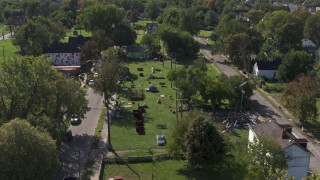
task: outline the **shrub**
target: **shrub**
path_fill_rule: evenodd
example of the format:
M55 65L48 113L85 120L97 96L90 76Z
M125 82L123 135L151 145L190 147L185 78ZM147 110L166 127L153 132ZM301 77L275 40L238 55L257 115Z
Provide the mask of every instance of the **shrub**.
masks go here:
M145 99L145 95L143 91L144 90L139 89L141 90L134 90L132 93L132 94L130 98L130 100L135 101L140 101Z

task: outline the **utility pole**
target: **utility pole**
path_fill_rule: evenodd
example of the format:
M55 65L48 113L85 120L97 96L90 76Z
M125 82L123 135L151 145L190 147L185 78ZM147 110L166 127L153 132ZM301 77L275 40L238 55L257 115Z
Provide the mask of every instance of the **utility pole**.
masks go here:
M110 114L109 109L109 99L107 99L105 100L106 104L107 111L106 115L107 113L106 117L107 115L106 119L107 123L108 135L108 150L112 150L111 138L110 127L110 116L109 112Z

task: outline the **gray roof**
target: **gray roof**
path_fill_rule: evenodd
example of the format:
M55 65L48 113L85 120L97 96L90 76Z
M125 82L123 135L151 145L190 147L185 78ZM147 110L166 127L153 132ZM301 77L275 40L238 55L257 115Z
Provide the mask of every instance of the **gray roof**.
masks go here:
M305 139L299 139L294 136L291 132L292 131L286 131L286 129L292 129L292 126L287 124L285 124L281 125L274 121L270 121L270 122L259 124L261 125L256 125L251 127L251 128L257 136L265 136L270 137L276 141L281 147L285 149L293 144L295 144L297 145L306 151L309 152L306 148L302 146L298 143L305 143L309 142ZM284 132L286 137L284 139L283 136L283 132Z

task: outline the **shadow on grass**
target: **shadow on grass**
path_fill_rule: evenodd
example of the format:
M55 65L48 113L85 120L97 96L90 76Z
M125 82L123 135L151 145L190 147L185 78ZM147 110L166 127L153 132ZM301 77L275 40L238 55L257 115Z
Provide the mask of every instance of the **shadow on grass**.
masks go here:
M232 180L243 179L245 171L240 165L235 163L233 158L229 157L230 160L224 164L215 166L209 166L202 168L195 168L187 167L178 170L178 173L187 177L187 179L192 179L211 180L213 179L218 180L226 180L224 179Z
M119 118L113 118L111 122L111 125L114 126L118 126L128 128L135 128L136 119L133 114L133 112L130 108L130 110L126 109L120 109L119 112L121 117ZM145 124L150 122L154 119L147 114L148 110L148 108L146 108L146 113L143 113L142 115L144 119L143 119ZM138 109L138 105L136 105L133 109Z

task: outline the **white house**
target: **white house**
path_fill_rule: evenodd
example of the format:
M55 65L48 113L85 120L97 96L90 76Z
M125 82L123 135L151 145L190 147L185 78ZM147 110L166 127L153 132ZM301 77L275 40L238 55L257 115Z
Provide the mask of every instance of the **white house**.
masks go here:
M254 64L253 68L253 72L252 73L256 76L264 77L268 79L276 79L276 75L278 70L279 65L280 67L281 61L279 60L274 60L270 61L258 61Z
M51 46L45 50L46 57L52 59L52 65L59 71L68 76L76 76L80 71L80 56L81 48L89 39L90 41L90 37L76 36L78 37L69 37L69 39L68 43L56 43Z
M292 125L281 125L274 121L273 121L253 126L249 128L249 135L248 139L250 143L255 143L259 141L259 136L265 136L270 137L273 139L284 149L287 160L288 169L287 170L290 175L294 176L296 180L300 180L308 174L308 170L310 161L310 153L307 147L307 140L303 139L299 139L295 137L292 133Z

